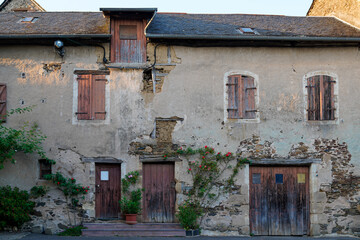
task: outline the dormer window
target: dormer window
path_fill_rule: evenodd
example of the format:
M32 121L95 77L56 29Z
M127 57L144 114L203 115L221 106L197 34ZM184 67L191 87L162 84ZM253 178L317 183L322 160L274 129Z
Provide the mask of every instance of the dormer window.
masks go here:
M137 25L120 25L119 33L121 41L122 40L137 40Z

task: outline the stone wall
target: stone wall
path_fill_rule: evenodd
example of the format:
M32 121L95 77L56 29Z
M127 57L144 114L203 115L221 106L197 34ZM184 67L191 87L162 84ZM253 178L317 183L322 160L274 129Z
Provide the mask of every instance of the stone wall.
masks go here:
M11 12L15 10L13 9L27 9L28 11L39 12L43 12L45 11L39 4L32 0L11 0L0 12Z
M306 16L334 16L355 26L360 28L360 4L358 0L345 0L347 1L339 0L314 0Z

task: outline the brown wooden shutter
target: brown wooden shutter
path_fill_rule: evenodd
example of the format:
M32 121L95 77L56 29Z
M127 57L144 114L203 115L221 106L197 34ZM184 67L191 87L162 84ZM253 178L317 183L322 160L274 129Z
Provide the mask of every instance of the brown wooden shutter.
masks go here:
M0 84L0 121L2 122L6 122L7 110L7 106L6 108L7 102L7 89L5 84Z
M316 120L316 90L315 77L309 77L307 80L307 84L308 100L308 110L307 108L308 116L308 120Z
M77 119L80 120L90 120L91 118L91 75L79 75L77 79L78 81L78 106Z
M244 109L243 107L244 114L244 118L247 119L255 119L256 117L256 112L257 112L255 104L255 93L256 89L254 81L254 78L249 76L242 76L243 89L244 101Z
M333 85L335 82L332 77L324 75L317 75L307 79L308 103L308 120L335 120L335 114L334 91L334 87Z
M334 115L336 108L335 110L334 93L334 84L335 82L333 78L329 76L323 76L323 94L322 92L323 100L323 106L322 113L323 111L323 116L322 120L334 120L335 118L335 113Z
M239 118L239 93L238 95L239 90L239 86L238 84L240 76L238 75L233 75L228 77L228 81L227 85L228 89L228 110L227 108L228 114L228 118L231 119Z
M107 80L104 75L93 75L93 89L92 94L93 92L92 103L92 111L94 119L99 120L105 120L106 113L105 110L105 86L107 82Z

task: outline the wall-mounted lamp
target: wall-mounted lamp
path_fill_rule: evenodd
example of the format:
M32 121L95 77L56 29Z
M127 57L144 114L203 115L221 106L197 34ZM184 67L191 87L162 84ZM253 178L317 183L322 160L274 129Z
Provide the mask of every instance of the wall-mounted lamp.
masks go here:
M64 57L65 53L64 47L64 43L62 41L58 40L57 39L54 43L54 46L58 54L62 57Z

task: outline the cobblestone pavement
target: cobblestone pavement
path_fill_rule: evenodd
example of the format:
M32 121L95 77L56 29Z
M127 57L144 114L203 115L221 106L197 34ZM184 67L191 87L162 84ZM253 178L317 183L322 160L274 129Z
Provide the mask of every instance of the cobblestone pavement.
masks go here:
M344 236L344 237L339 236L335 237L274 237L207 237L203 236L197 237L140 237L62 237L54 235L33 234L27 233L12 233L0 232L0 240L61 240L100 240L98 239L105 240L116 240L114 239L123 240L136 240L140 239L149 240L191 240L192 238L198 240L216 240L220 239L229 240L355 240L360 238L348 237Z

